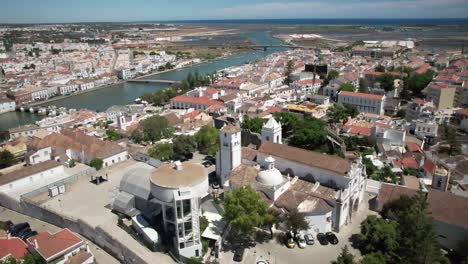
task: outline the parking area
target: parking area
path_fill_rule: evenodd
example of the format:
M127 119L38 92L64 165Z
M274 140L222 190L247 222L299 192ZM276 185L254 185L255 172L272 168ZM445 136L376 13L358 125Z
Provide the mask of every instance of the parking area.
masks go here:
M317 241L316 234L314 234L315 241L314 245L308 245L303 250L296 245L294 248L287 248L282 238L282 234L276 232L275 238L271 240L267 239L258 239L255 246L245 250L244 257L242 262L236 262L232 259L234 255L230 248L220 254L220 263L257 263L257 261L262 260L269 264L304 263L330 263L336 259L345 245L347 245L351 252L357 256L361 255L358 251L351 247L349 239L351 235L360 232L360 223L370 214L374 214L374 212L368 210L368 205L363 203L359 209L352 222L342 228L339 233L335 233L339 241L337 245L322 245ZM269 238L269 233L264 234Z
M153 252L148 249L117 225L118 216L111 212L110 205L113 198L117 194L122 177L129 171L141 168L145 168L154 169L150 165L132 160L127 161L99 170L92 176L101 176L108 180L103 182L98 185L91 182L91 177L84 177L80 179L72 184L68 185L65 193L52 198L50 198L46 193L34 198L38 202L44 207L76 219L80 219L94 227L100 226L102 228L120 242L124 242L126 246L150 263L154 261L161 263L173 263L173 261L168 255L158 252Z
M14 223L19 223L28 222L33 230L40 232L48 231L52 233L59 231L61 228L28 216L24 215L18 213L2 207L0 207L0 221L6 221L10 220ZM82 237L86 241L88 242L89 247L95 258L96 263L101 263L118 264L119 262L114 258L99 247L90 241Z

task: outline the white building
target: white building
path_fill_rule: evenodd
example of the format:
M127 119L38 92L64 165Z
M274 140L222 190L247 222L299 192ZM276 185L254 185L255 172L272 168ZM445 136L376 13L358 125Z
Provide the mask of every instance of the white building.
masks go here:
M64 166L56 161L52 160L46 160L48 161L41 162L31 166L27 166L19 170L15 170L0 177L0 192L16 197L23 193L43 187L56 181L64 175L66 175L64 171Z
M282 144L282 129L281 124L276 121L272 116L262 128L261 132L262 142L268 141L269 142L277 143L278 144Z
M11 100L7 98L0 98L0 114L3 113L13 111L15 111L16 104L15 101Z
M384 109L385 95L378 95L372 94L360 93L345 91L341 91L338 95L338 104L343 105L348 105L356 108L360 112L374 113L380 115L384 115Z
M220 180L222 185L224 185L227 177L228 177L230 172L241 164L241 131L239 127L234 125L228 125L221 129L220 134L220 150L216 156L216 173Z
M202 256L202 246L200 238L200 228L199 217L201 213L201 199L208 194L208 174L206 170L202 165L189 162L177 162L173 164L167 164L156 169L139 168L126 174L122 179L120 186L120 191L114 201L112 206L113 210L129 215L133 214L138 211L148 220L157 217L162 220L164 231L167 237L172 239L172 245L179 254L187 258Z
M342 226L350 223L353 214L363 200L366 186L366 174L360 158L353 162L341 158L284 145L271 142L265 138L256 154L256 160L261 169L250 163L241 164L230 168L228 175L221 178L225 186L234 189L249 185L270 200L273 207L282 211L288 211L297 210L305 215L311 230L318 232L339 231ZM220 154L225 151L229 153L223 157L231 159L223 162L229 164L239 164L241 152L235 152L230 149L225 150L221 147ZM221 145L227 141L223 140L225 136L221 134ZM276 134L282 131L275 130Z

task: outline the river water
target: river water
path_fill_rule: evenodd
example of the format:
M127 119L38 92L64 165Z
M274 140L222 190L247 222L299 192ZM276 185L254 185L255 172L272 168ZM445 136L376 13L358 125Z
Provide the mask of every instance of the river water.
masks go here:
M144 94L168 87L168 84L146 83L122 83L93 91L69 97L56 101L44 104L47 105L54 105L58 107L63 107L79 109L84 108L97 111L103 111L113 105L122 105L133 101ZM182 80L190 73L198 72L203 75L232 66L238 66L250 61L262 58L281 49L271 48L266 51L261 50L255 51L251 51L234 55L217 60L182 69L149 76L146 79ZM0 115L0 131L6 130L10 128L34 122L44 117L36 114L16 112L11 112ZM280 40L273 38L269 32L261 31L252 31L239 34L245 39L249 39L258 45L278 45L283 43Z

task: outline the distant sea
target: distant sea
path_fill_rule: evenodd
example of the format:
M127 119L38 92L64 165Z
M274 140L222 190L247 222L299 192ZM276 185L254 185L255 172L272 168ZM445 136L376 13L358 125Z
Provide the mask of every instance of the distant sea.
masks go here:
M265 24L288 25L345 25L380 26L391 25L393 26L410 25L414 26L419 25L431 26L432 25L468 25L468 18L443 18L437 19L431 18L433 19L245 19L223 20L190 20L168 21L164 21L164 23L205 24L252 24L261 25Z

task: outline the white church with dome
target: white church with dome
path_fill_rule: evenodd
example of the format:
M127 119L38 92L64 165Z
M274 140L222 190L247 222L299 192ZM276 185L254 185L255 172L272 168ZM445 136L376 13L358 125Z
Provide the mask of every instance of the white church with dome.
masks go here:
M354 214L363 200L366 184L366 172L360 158L352 161L333 156L288 146L282 144L281 124L271 117L262 128L262 143L257 151L240 146L241 131L237 126L229 125L222 129L220 135L221 146L217 158L217 174L225 190L240 188L244 186L250 186L255 189L266 202L274 209L279 210L282 214L297 210L305 215L305 219L309 222L311 231L317 232L340 231L340 227L351 222ZM255 158L247 160L244 155L255 151Z

